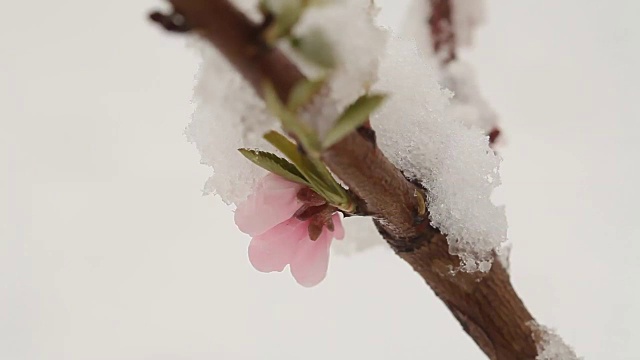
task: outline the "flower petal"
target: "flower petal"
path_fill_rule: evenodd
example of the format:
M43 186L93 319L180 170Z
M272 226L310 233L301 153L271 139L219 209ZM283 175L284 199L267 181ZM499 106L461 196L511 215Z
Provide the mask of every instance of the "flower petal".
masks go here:
M337 213L333 214L332 219L334 226L333 236L335 239L340 240L344 239L345 233L344 226L343 226L340 214L336 212Z
M325 229L317 240L313 241L307 236L297 244L297 250L291 262L291 272L296 281L301 285L307 287L315 286L325 278L327 273L329 258L329 248L333 238L331 233Z
M302 204L297 198L297 194L302 185L287 180L274 174L270 174L261 179L253 193L249 195L247 199L238 205L234 217L236 224L241 231L252 236L259 235L265 232L271 228L290 218L299 209Z
M248 251L249 259L254 268L259 271L264 272L282 271L287 264L289 264L296 250L298 242L302 240L306 235L307 223L293 218L276 226L262 234L253 238L249 245Z

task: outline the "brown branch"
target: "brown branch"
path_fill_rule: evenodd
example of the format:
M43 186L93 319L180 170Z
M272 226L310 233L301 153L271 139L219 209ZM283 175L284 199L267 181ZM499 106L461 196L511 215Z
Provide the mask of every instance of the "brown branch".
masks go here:
M482 278L480 274L459 272L452 274L452 266L456 266L458 259L449 253L444 235L438 234L414 252L403 252L398 254L406 261L421 275L450 310L466 331L486 354L490 359L535 359L537 352L529 323L532 317L511 285L508 273L499 261L495 261L489 273Z
M372 130L354 132L323 153L322 158L329 168L349 186L351 192L358 197L361 210L374 218L379 230L391 247L421 275L433 290L444 302L466 331L491 359L535 359L536 347L530 328L526 324L533 319L511 286L507 272L499 262L495 262L491 270L483 276L459 272L455 275L450 271L459 267L459 259L449 253L446 237L429 225L428 214L419 215L419 204L415 192L423 191L406 179L384 155L371 140ZM168 29L191 29L210 41L223 54L254 88L260 94L262 81L266 79L273 83L281 99L285 102L294 84L305 78L292 62L277 49L268 47L261 39L261 25L253 23L226 0L171 0L175 13L168 16L154 12L152 19Z

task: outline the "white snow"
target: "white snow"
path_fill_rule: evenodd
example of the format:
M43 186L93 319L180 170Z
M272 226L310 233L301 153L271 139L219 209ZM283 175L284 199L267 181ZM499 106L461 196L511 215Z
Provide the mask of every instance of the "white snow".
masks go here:
M510 270L510 257L513 246L514 245L510 242L506 242L508 243L503 243L502 246L496 249L496 257L506 271L509 272Z
M460 122L449 117L448 108L451 93L441 88L437 82L437 70L425 64L413 42L393 37L381 62L378 83L374 86L374 90L389 93L390 97L380 110L372 116L372 124L377 131L380 147L395 165L399 167L407 176L419 180L428 191L428 207L433 225L447 235L451 253L459 255L463 261L463 271L488 270L488 265L492 260L492 251L506 240L506 219L503 207L496 207L491 200L493 189L500 184L498 169L500 159L489 147L487 137L477 129L469 129Z
M456 40L456 46L470 46L473 42L473 35L477 27L483 23L485 19L485 0L452 0L453 23Z
M404 25L402 33L404 37L415 39L418 48L424 57L424 61L439 69L439 83L454 93L449 110L451 118L457 119L469 127L476 127L487 133L497 126L497 115L493 109L483 97L476 79L472 66L465 61L460 59L460 55L458 51L458 58L445 65L441 64L438 59L433 53L431 35L427 20L431 11L426 0L414 0L406 16L407 20ZM484 22L484 0L454 0L453 5L453 23L456 39L456 48L472 45L473 34L478 26Z
M473 37L477 28L485 22L486 5L484 0L451 0L453 13L452 22L455 35L456 47L467 47L473 45ZM406 14L406 20L403 25L402 35L415 38L421 51L425 51L428 55L433 52L431 48L431 38L429 26L427 21L431 13L429 2L424 0L413 0L410 5Z
M493 109L482 96L476 78L475 74L470 64L463 60L457 59L443 66L440 81L441 85L451 90L454 94L448 111L451 117L459 120L469 127L476 127L487 133L497 126L497 115Z
M401 37L414 40L418 48L423 54L426 62L436 61L433 51L430 28L428 22L430 11L430 2L422 0L413 0L410 4L405 15L405 21L403 22L402 29L400 32Z
M539 338L537 346L538 350L538 355L535 360L581 360L582 358L578 357L572 347L566 344L558 334L552 329L537 323L534 320L530 325L536 334L535 339Z
M213 168L214 172L205 185L205 193L212 193L220 196L225 203L236 203L245 199L258 179L265 175L265 171L244 158L236 149L243 147L271 149L261 137L265 132L278 126L277 120L268 113L263 102L244 79L237 73L220 53L202 40L195 40L194 47L198 49L203 59L197 77L197 83L194 90L194 102L196 106L192 119L186 130L187 138L195 144L201 155L201 162Z
M320 100L324 106L321 112L314 114L315 118L314 125L322 136L341 112L361 95L376 81L379 58L383 53L387 36L385 31L376 25L373 18L376 12L370 0L342 0L308 8L293 31L296 36L303 36L319 28L331 45L338 64L331 72L328 80L329 98ZM285 45L284 49L307 76L313 78L319 76L324 71L302 60Z
M259 0L229 0L233 5L244 13L249 18L253 21L258 22L263 18L262 14L260 13L258 5L259 5Z

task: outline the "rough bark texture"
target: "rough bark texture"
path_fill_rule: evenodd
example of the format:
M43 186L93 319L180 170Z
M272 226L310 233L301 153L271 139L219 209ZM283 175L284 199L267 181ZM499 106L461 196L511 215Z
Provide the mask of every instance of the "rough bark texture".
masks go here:
M368 131L364 133L359 131L351 134L322 154L325 163L350 189L357 197L363 211L374 218L379 230L393 249L421 275L439 298L444 302L465 330L491 359L535 359L537 352L531 329L527 323L533 319L513 289L507 273L497 260L489 273L484 274L452 273L459 265L459 258L450 254L445 236L429 225L428 214L420 214L416 193L423 191L404 178L377 147ZM266 46L261 39L262 25L253 23L226 0L170 0L175 12L168 16L157 13L152 14L152 19L172 31L196 31L219 49L254 88L260 94L262 81L267 79L273 83L280 97L285 101L295 83L304 78L298 69L280 51Z
M439 234L422 242L421 247L410 252L401 252L397 254L408 262L421 275L450 310L466 331L491 359L535 359L537 351L529 323L533 318L511 285L508 273L499 261L495 261L489 273L485 275L476 273L452 272L458 263L458 258L448 253L445 236Z

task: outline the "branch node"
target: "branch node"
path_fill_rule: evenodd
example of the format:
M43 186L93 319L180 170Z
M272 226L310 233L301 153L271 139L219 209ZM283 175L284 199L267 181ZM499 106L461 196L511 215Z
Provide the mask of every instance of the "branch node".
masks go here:
M379 233L387 242L394 251L396 253L410 253L430 244L432 240L437 233L437 230L430 226L428 221L423 222L424 228L419 235L411 238L401 238L395 237L386 230L383 224L383 220L374 218L374 223Z

